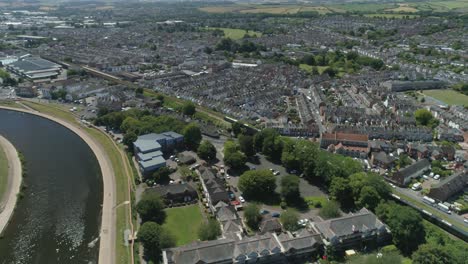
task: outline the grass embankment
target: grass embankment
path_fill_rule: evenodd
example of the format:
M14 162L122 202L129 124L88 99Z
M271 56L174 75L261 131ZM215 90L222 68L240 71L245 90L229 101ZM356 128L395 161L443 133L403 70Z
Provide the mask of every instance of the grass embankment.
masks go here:
M231 127L230 123L226 122L222 113L214 111L204 107L196 105L196 109L197 111L194 116L196 118L213 124L217 126L225 129ZM164 99L163 106L167 108L171 108L176 111L180 111L185 101L181 99L164 94L163 93ZM149 89L145 89L143 95L146 97L158 98L159 93Z
M468 106L468 96L453 90L447 90L449 89L445 90L427 90L423 91L423 95L432 97L449 105L457 105Z
M122 158L121 154L114 143L104 132L91 128L80 125L75 116L67 110L64 106L55 104L46 105L27 101L23 101L24 104L40 112L56 117L74 125L79 126L83 129L101 145L105 151L112 165L115 174L116 190L116 204L118 205L128 200L128 180L125 168L123 164L128 162L126 157ZM123 235L125 230L130 228L130 226L127 206L120 206L115 209L117 217L116 222L116 254L115 258L117 263L130 263L130 247L126 247L124 244Z
M169 230L175 237L177 246L185 245L198 239L198 230L203 221L203 218L199 208L198 204L183 207L171 208L166 209L167 217L163 226Z
M204 29L211 30L222 30L224 33L224 37L226 38L230 38L234 40L238 40L241 39L247 34L251 36L261 37L263 33L254 31L249 31L242 29L226 28L212 27L208 27Z
M5 151L0 146L0 199L4 196L8 183L8 162Z

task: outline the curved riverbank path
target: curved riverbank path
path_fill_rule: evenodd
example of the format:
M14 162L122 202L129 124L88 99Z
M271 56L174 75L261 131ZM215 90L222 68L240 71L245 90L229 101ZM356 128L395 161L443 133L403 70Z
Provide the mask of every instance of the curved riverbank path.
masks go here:
M17 195L20 191L22 178L22 167L20 159L18 153L16 149L7 139L0 135L0 149L5 152L8 164L7 187L3 197L0 197L0 234L3 233L4 228L6 227L13 214L16 204L18 198Z
M78 135L91 149L95 155L100 166L103 180L103 193L102 216L100 233L99 264L115 264L116 219L116 213L114 209L116 202L116 186L113 167L103 147L94 139L81 127L70 123L58 118L36 111L22 109L4 106L0 106L0 109L4 109L13 111L17 111L31 114L48 119L61 125Z

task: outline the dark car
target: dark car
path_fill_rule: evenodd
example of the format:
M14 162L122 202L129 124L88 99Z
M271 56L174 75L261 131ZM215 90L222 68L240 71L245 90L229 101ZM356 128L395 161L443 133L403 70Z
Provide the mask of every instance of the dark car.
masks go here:
M275 212L271 214L272 217L276 217L276 218L280 217L280 213L276 212Z

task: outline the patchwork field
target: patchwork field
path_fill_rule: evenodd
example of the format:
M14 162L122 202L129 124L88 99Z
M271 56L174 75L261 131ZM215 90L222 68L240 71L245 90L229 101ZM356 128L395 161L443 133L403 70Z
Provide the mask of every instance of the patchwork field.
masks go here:
M461 11L468 10L468 0L455 0L443 1L437 0L435 1L413 2L393 4L389 3L354 3L322 5L318 6L282 4L261 5L251 4L232 4L225 6L211 6L199 8L199 10L210 13L234 13L255 14L259 13L280 14L295 14L300 12L315 11L321 14L350 12L369 13L371 14L376 13L414 13L424 11L444 12L449 11ZM400 18L396 16L395 18Z
M177 246L184 245L197 240L198 238L198 230L203 220L198 204L189 206L172 208L166 209L167 217L165 222L163 226L167 228L175 237Z
M468 96L452 90L427 90L422 92L424 95L432 97L445 103L449 105L461 105L468 106Z
M419 15L415 15L401 14L395 14L383 13L381 14L366 14L363 16L370 17L382 17L389 18L402 19L407 17L410 18L415 18L419 17Z

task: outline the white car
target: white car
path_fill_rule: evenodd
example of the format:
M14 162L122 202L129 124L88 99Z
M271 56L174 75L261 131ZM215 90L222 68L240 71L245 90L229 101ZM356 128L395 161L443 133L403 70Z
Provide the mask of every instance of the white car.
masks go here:
M396 187L393 183L389 183L389 184L392 188L396 188Z
M439 176L438 174L434 176L435 181L436 180L439 180L440 178L440 174Z
M239 196L239 200L241 203L245 203L246 202L245 199L241 196Z
M231 178L229 174L226 174L226 179L230 179Z

